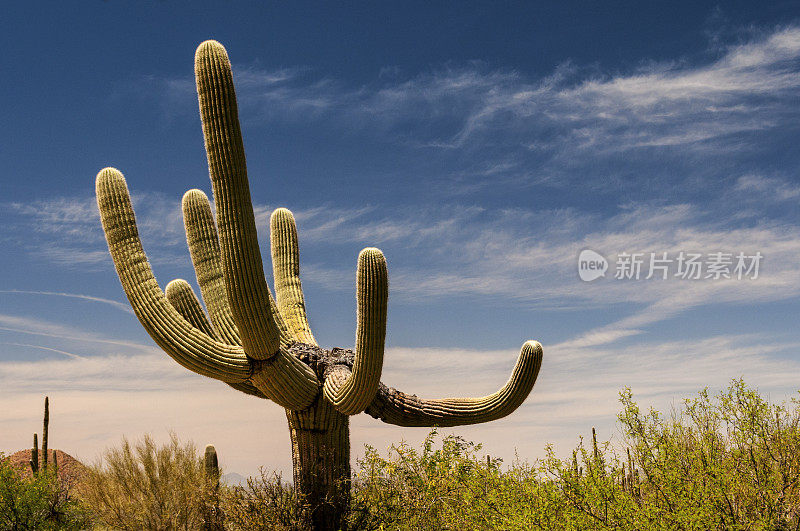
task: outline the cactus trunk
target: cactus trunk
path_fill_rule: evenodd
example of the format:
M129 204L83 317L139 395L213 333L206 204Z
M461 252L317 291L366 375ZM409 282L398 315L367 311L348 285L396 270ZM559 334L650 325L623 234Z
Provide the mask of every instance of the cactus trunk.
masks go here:
M348 510L350 491L350 459L349 420L347 416L338 412L324 401L301 413L286 410L292 446L293 470L293 479L296 493L301 501L305 518L310 528L316 530L337 530L346 528L345 519Z

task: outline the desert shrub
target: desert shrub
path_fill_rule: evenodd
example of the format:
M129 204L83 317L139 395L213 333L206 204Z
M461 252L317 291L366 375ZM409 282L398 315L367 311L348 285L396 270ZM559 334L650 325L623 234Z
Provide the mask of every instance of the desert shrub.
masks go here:
M211 498L216 491L205 475L203 463L193 443L181 444L176 435L172 434L169 443L158 447L149 435L132 444L124 437L120 447L107 449L101 462L90 468L81 488L81 495L94 514L98 522L114 529L131 530L190 530L208 528L212 523L203 521L209 513L209 506L214 506L217 502Z
M225 528L235 531L251 531L267 529L276 530L291 530L304 529L309 525L305 521L292 485L283 482L279 473L268 474L262 467L258 476L248 478L243 486L225 486L222 496L222 509L225 516Z
M545 458L532 464L518 460L503 471L500 461L479 457L480 446L453 436L444 437L436 450L436 431L431 432L419 451L404 444L392 447L387 458L368 447L354 481L353 515L364 529L770 529L800 529L800 402L772 405L739 379L714 398L705 390L666 417L655 411L642 412L627 389L620 394L622 409L618 419L625 438L617 448L593 439L589 446L580 443L570 458L560 460L549 446Z
M567 507L566 513L577 529L587 525L597 528L646 529L800 529L800 404L795 399L788 405L770 404L741 380L735 380L727 390L712 398L706 390L695 398L685 400L682 407L667 418L653 410L642 412L627 389L621 393L622 411L619 418L631 454L620 457L612 452L587 450L581 445L574 462L562 462L549 453L542 470L557 486Z
M479 454L481 447L456 436L447 436L442 439L440 448L436 448L437 431L433 429L425 440L420 451L406 444L392 446L387 457L381 457L375 449L367 446L365 458L359 462L359 469L354 480L352 520L353 527L392 529L486 529L493 526L502 502L502 475L499 460L487 461Z
M72 495L68 486L57 475L52 467L41 471L31 477L26 477L21 474L0 454L0 531L37 529L44 530L57 529L61 530L82 529L89 525L88 515L81 504Z

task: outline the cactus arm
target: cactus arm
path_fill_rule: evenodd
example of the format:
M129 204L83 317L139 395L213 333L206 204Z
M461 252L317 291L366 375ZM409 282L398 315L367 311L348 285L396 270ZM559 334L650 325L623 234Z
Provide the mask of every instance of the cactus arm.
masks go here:
M177 279L170 282L167 286L165 291L167 299L180 314L196 328L202 331L211 337L216 338L212 325L207 318L194 292L189 284L185 280ZM241 392L264 399L269 398L247 381L241 382L227 382L227 385Z
M357 272L357 324L355 354L352 372L336 370L325 380L324 391L325 395L339 412L350 416L364 411L375 397L379 386L383 362L386 329L388 292L388 275L385 257L380 250L373 248L366 248L359 253Z
M270 360L253 360L247 357L241 347L220 343L194 327L170 304L156 282L139 239L134 213L124 178L120 172L112 168L106 168L97 175L97 195L101 218L111 254L123 287L135 313L146 330L159 346L179 363L194 372L227 382L243 382L249 379L262 393L283 407L294 410L307 408L319 392L319 383L312 369L281 349Z
M240 348L220 343L193 327L169 303L156 282L139 238L134 213L124 178L120 172L111 167L100 171L97 177L96 188L99 209L110 252L123 287L136 315L146 330L161 348L182 365L197 373L224 381L242 381L249 378L251 369L249 361Z
M304 298L299 273L299 253L296 223L292 214L288 209L279 208L272 213L270 221L270 240L277 305L281 314L285 319L286 323L293 338L297 341L317 346L317 343L310 329L306 312Z
M240 337L229 306L221 266L219 242L210 204L206 194L200 190L194 189L185 193L182 200L182 208L188 247L202 296L208 310L215 331L228 344L241 345Z
M531 391L541 366L542 358L542 347L538 342L528 341L523 346L516 364L508 381L499 391L481 398L450 398L435 400L424 400L381 385L375 398L365 412L389 424L404 426L435 426L446 427L487 422L501 418L509 414L519 407Z
M214 328L223 339L230 344L241 345L241 339L229 305L222 270L219 241L209 201L205 193L194 188L184 195L182 203L187 240L201 293L209 311ZM287 348L292 341L291 334L268 290L271 311L280 331L281 345Z
M211 337L220 340L205 314L201 305L190 285L184 279L176 279L167 284L165 291L165 296L172 306L191 324L196 328Z
M215 41L206 41L197 48L195 59L195 69L199 103L209 167L213 187L220 241L223 275L231 311L240 333L243 348L249 357L264 360L272 358L280 349L280 330L274 318L270 300L271 296L264 276L247 176L246 164L230 63L225 49Z

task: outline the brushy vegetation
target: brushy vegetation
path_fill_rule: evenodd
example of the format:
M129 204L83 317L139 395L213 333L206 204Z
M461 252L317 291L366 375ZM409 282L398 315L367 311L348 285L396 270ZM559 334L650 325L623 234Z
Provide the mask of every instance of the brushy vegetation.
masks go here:
M265 529L284 530L300 529L304 527L303 513L300 509L294 489L282 481L281 475L274 473L269 475L262 467L258 476L248 478L245 486L232 486L225 489L222 502L225 526L228 529L238 531L253 531Z
M457 437L445 437L439 450L434 448L434 432L426 440L420 452L404 444L393 448L387 459L370 449L360 467L354 507L368 510L373 517L372 528L401 529L800 529L800 403L795 399L788 405L771 405L739 379L714 399L704 390L697 398L686 400L682 408L666 418L655 411L641 412L628 389L621 393L622 411L618 418L625 437L623 446L615 450L608 444L580 445L571 459L561 460L550 447L545 459L533 465L519 461L504 471L497 460L483 460L479 455L480 447Z
M5 531L28 530L72 530L85 529L89 524L89 517L83 505L73 497L67 484L57 476L52 466L30 477L20 473L0 453L0 530Z
M192 443L181 444L176 435L172 433L169 444L158 446L149 435L132 444L125 438L120 447L107 450L101 463L91 467L80 488L80 495L93 512L97 526L124 530L178 530L215 529L213 520L208 522L208 515L216 513L217 500L213 499L216 492L214 479L205 477L203 461Z
M628 389L621 393L620 429L624 437L616 447L595 440L579 446L568 459L560 459L550 447L545 458L532 464L520 460L508 466L483 454L480 446L455 436L440 437L434 429L419 449L406 444L394 445L386 457L370 447L359 464L354 480L349 529L401 530L476 529L745 529L778 530L800 529L800 401L774 406L740 381L734 381L727 390L713 397L704 391L667 416L639 409ZM204 476L202 462L193 444L181 445L174 436L169 444L158 448L150 438L106 452L104 465L95 467L81 490L85 506L91 508L96 529L207 529L245 531L264 529L288 530L305 528L294 492L280 477L263 472L243 486L219 486ZM80 505L68 496L53 512L54 489L46 474L32 480L21 480L8 466L0 467L0 529L69 529L70 523L55 525L54 514L66 523L70 514L80 516ZM13 528L8 514L24 519Z

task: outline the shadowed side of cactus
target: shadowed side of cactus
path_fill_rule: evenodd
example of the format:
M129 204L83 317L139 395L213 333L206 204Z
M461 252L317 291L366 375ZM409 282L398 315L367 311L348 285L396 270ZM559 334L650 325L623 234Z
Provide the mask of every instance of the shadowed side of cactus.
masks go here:
M183 196L182 206L189 249L206 312L188 283L178 278L161 291L142 248L125 179L118 170L108 167L97 174L96 190L101 219L115 267L134 312L154 341L173 359L190 370L221 381L239 391L275 402L285 408L292 447L294 485L312 529L342 529L349 502L350 476L349 417L364 412L383 422L401 426L453 426L486 422L507 416L523 403L535 383L542 361L542 346L536 341L525 342L508 382L498 391L485 397L427 400L390 388L380 382L387 322L388 278L386 259L380 249L366 248L358 256L356 278L357 319L354 350L319 347L309 325L301 283L297 227L291 211L279 207L270 217L270 242L275 290L275 298L266 283L251 200L231 67L226 51L217 41L206 41L198 47L195 58L197 90L217 219L205 193L192 189Z

